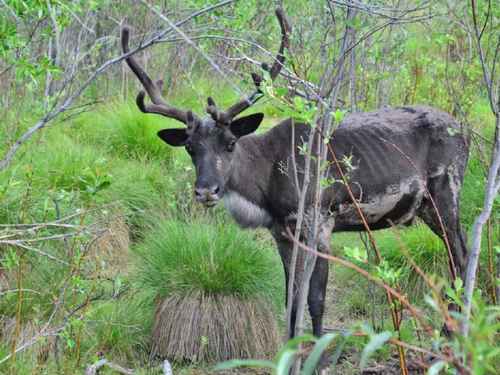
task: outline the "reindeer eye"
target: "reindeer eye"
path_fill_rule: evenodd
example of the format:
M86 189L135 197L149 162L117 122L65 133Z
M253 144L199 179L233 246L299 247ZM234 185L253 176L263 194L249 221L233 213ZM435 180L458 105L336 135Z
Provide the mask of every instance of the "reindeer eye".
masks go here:
M231 140L227 145L226 148L228 152L232 152L234 149L236 142L235 140Z

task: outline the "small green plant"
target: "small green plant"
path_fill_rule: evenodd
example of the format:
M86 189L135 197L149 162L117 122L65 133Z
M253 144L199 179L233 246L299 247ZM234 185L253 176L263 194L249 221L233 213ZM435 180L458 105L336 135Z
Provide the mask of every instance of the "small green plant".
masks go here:
M500 349L498 345L498 333L500 329L500 307L487 304L479 289L473 296L472 309L473 313L470 323L470 330L467 337L456 331L451 337L444 336L436 329L435 336L431 338L433 350L449 354L430 367L428 374L438 374L442 369L452 373L460 368L464 373L478 375L500 373ZM463 308L463 282L457 278L452 289L451 285L446 287L447 294L455 304ZM437 302L431 296L426 296L426 302L436 313L441 314ZM459 323L464 319L464 315L460 312L451 311L451 316Z
M225 370L243 367L271 369L273 375L288 375L298 356L303 354L300 348L300 344L305 344L314 343L313 348L304 360L301 375L310 375L314 374L322 356L330 345L338 336L336 333L328 333L319 338L309 335L305 335L291 339L286 343L276 355L274 361L262 360L233 360L221 363L215 367L215 370ZM334 362L335 364L342 351L337 350L335 354L336 358ZM338 348L342 348L345 338L342 338ZM333 371L335 369L329 368Z
M415 299L421 298L427 287L419 275L415 273L406 253L410 256L424 273L430 275L448 275L447 253L441 239L437 236L425 225L415 225L400 231L396 229L386 231L377 235L377 244L385 261L385 267L389 266L393 271L391 275L386 275L394 280L396 278L400 286L408 292L411 297ZM382 268L380 272L385 273ZM380 266L384 268L384 264Z

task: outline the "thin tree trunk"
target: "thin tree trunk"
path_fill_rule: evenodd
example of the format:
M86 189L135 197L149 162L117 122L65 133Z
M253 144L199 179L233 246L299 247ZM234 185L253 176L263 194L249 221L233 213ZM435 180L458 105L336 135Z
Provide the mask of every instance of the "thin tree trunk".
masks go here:
M464 336L468 336L469 330L473 298L473 293L475 288L477 268L478 268L482 237L482 231L490 216L493 207L494 201L500 189L500 86L493 73L496 67L498 55L495 53L491 68L492 69L488 69L485 56L481 42L481 34L478 23L476 11L476 4L475 0L471 0L471 6L473 26L473 31L479 58L482 68L484 83L487 90L489 100L492 113L495 115L495 134L490 167L489 167L484 200L481 212L474 222L472 230L471 248L468 256L465 280L464 305L464 317L461 327L461 332ZM500 40L496 46L497 52L500 45Z

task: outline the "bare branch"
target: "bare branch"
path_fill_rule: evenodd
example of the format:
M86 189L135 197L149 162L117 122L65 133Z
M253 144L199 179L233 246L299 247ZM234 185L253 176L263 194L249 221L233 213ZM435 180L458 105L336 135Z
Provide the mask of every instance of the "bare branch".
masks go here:
M102 367L106 366L115 371L122 374L129 375L133 375L135 370L131 369L125 368L121 366L107 360L107 359L103 358L86 368L85 375L96 375Z

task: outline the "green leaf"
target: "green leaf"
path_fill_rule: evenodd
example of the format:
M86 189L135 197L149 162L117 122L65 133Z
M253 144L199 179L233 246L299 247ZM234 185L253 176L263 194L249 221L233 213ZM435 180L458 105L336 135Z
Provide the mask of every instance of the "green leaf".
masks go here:
M292 365L293 365L295 356L297 352L297 349L291 350L293 349L288 349L284 351L283 351L276 366L276 375L289 375L289 372Z
M377 350L381 348L392 336L391 332L386 331L381 333L371 336L370 340L363 350L360 363L360 368L364 368L368 360L373 354Z
M305 335L298 336L291 339L287 341L287 342L278 353L276 356L276 361L279 361L280 356L281 358L282 353L288 350L296 349L298 348L300 344L308 342L313 342L317 340L315 336L309 334L305 334Z
M104 180L104 181L97 185L95 191L96 189L96 192L100 191L106 188L111 185L111 182L108 180Z
M440 308L434 299L429 295L425 295L424 297L424 301L435 311L437 312L441 312L441 310Z
M446 362L443 361L439 361L435 363L428 369L427 375L436 375L440 373L445 367L446 366Z
M285 87L279 87L275 89L275 92L277 96L282 97L288 94L288 89Z
M321 356L333 340L337 337L337 333L330 333L322 336L316 343L312 351L304 363L302 373L304 375L308 375L313 374L319 361L320 361Z
M333 116L336 123L340 123L344 118L345 114L345 111L338 109L333 113Z
M366 263L368 256L366 249L361 249L358 247L352 247L344 246L344 252L346 256L360 262Z
M214 371L218 371L232 369L241 367L262 368L266 368L275 369L276 367L274 363L270 361L266 360L250 360L252 359L244 360L237 359L223 362L218 364L214 367Z
M304 101L301 97L297 96L293 98L294 104L294 106L296 111L301 112L304 110L305 105Z

